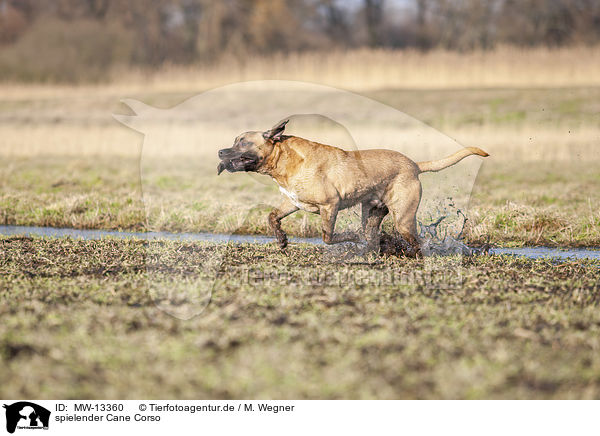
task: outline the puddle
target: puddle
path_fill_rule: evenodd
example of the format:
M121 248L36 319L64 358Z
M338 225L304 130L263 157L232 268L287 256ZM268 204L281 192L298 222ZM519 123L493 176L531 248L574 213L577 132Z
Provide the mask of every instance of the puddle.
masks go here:
M567 260L580 259L595 259L600 260L600 250L596 249L582 248L571 248L567 249L561 248L537 247L523 247L519 248L492 248L489 253L499 255L504 254L528 257L532 259L549 258L555 258Z
M9 236L68 237L87 239L101 239L105 237L126 238L136 238L150 240L158 240L162 239L169 240L194 241L225 243L231 242L238 243L257 243L262 244L275 242L272 236L256 235L235 235L208 233L181 233L159 232L129 232L98 230L83 230L64 228L34 227L24 226L0 226L0 235ZM571 248L567 249L543 247L522 247L520 248L492 248L488 253L499 255L505 254L525 257L533 259L546 258L552 258L565 260L582 259L600 259L600 250L585 248ZM306 238L290 237L290 243L305 243L319 245L324 244L320 238Z
M133 232L101 230L84 230L65 228L35 227L25 226L0 226L0 235L11 236L17 236L66 237L94 240L101 239L105 237L125 238L134 238L150 240L170 240L193 241L224 243L232 242L239 243L256 243L263 244L270 243L275 241L274 237L261 235L236 235L212 233L181 233L159 232ZM324 244L320 238L304 238L290 237L288 241L297 243Z

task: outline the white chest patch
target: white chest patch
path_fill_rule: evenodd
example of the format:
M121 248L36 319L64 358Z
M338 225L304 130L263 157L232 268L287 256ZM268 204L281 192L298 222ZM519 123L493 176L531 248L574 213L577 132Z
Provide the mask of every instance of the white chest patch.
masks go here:
M281 186L279 186L279 189L281 193L288 197L293 204L299 208L304 209L303 205L298 201L298 198L296 194L292 192L287 190Z
M300 207L300 203L298 203L298 196L292 192L290 191L289 191L282 186L280 186L279 189L280 192L292 201L296 206Z

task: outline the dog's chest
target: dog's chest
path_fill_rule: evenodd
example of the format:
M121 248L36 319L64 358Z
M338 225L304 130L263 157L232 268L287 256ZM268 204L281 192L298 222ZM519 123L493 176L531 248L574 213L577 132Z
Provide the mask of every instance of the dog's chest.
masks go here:
M301 209L304 208L302 203L298 200L298 195L293 192L288 190L281 186L279 186L279 189L282 194L289 198L292 203Z
M280 192L284 195L297 207L304 210L311 212L315 212L315 208L313 205L305 203L301 201L296 193L278 184Z

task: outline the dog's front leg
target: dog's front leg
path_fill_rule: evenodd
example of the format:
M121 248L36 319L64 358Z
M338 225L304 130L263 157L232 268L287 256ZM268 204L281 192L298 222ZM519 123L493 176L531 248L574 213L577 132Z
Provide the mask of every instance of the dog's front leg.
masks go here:
M281 203L279 207L270 212L268 220L269 225L275 236L281 249L286 249L288 242L286 233L281 229L281 220L291 214L295 212L300 209L298 207L287 200L286 200Z
M319 208L319 212L322 220L322 235L323 241L327 244L332 244L344 242L360 242L360 236L354 232L345 232L337 234L334 233L338 210L338 205L327 205Z

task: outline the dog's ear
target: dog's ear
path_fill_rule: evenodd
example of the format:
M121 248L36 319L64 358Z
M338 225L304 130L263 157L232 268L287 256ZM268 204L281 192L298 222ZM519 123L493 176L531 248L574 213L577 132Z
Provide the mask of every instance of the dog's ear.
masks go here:
M289 120L285 120L280 123L274 127L267 131L263 132L263 138L266 140L272 140L273 142L277 142L281 140L281 137L285 129L286 124L290 121Z

